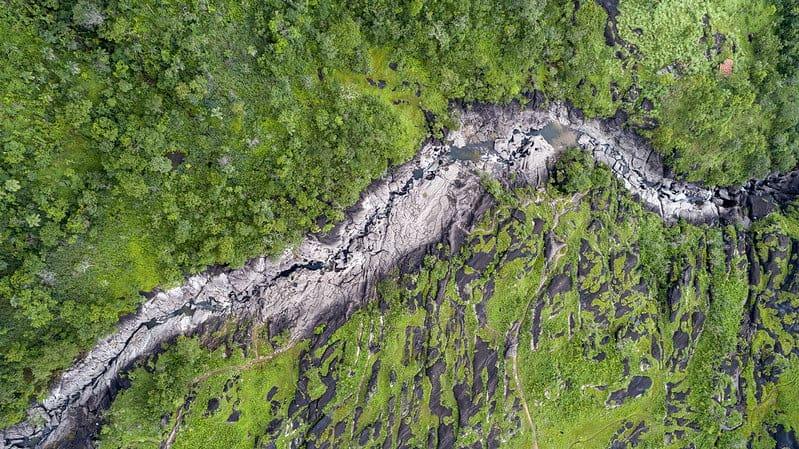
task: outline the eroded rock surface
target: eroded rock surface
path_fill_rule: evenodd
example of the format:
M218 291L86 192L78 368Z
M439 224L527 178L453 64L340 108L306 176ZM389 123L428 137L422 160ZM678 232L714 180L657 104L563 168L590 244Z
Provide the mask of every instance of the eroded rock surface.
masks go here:
M144 370L137 370L132 386L112 409L105 444L124 447L124 441L175 435L175 447L206 447L206 441L244 441L258 448L446 448L577 447L589 437L593 446L613 449L651 447L694 448L697 441L715 440L710 448L787 446L797 429L790 407L796 392L790 387L799 359L799 285L796 274L799 243L778 224L751 229L683 226L679 235L660 223L615 184L572 195L551 191L518 192L513 202L499 204L484 215L455 254L444 242L431 250L420 267L408 267L405 275L391 275L369 303L347 319L331 316L310 337L283 351L282 342L273 342L245 321L224 337L225 344L209 338L217 358L191 374L210 376L175 400L184 400L179 410L165 409L172 419L147 418L138 420L142 433L124 428L132 399L141 401L150 384ZM168 360L154 360L156 372L179 372ZM657 263L650 254L657 247L676 251ZM244 345L249 355L227 357ZM256 366L251 363L266 355L270 362ZM241 417L232 425L229 416Z
M463 116L464 126L478 128L488 121L496 135L512 135L514 139L496 141L494 145L504 147L530 142L534 148L542 145L554 144L557 151L569 146L578 146L591 153L596 160L609 166L625 187L647 207L669 222L683 219L696 224L705 223L710 224L740 222L746 224L777 210L799 196L799 170L784 174L775 174L761 180L753 180L739 187L707 188L668 177L662 161L647 140L634 133L620 129L609 121L585 120L579 112L563 106L555 106L547 110L520 110L484 105ZM489 140L488 134L474 133ZM524 151L522 144L518 151Z
M162 343L230 317L268 323L273 333L287 328L294 339L306 336L320 321L346 319L372 295L376 282L402 262L415 266L430 246L443 241L456 250L478 217L493 203L483 186L482 177L492 177L508 185L538 185L545 181L550 166L565 147L575 143L591 152L597 160L606 163L632 193L667 220L686 219L693 222L745 221L762 216L799 194L799 178L796 173L747 184L739 189L710 190L666 179L661 162L644 140L594 120L587 121L560 104L545 110L523 110L482 105L462 114L462 128L449 134L446 142L427 142L413 160L398 167L364 193L360 202L350 211L347 219L327 235L310 236L299 246L274 259L256 258L240 269L210 271L188 278L183 286L155 294L133 315L120 322L115 332L101 341L83 358L61 376L46 399L31 409L28 421L3 431L2 447L56 447L96 431L95 418L108 403L119 374L138 359L157 350Z

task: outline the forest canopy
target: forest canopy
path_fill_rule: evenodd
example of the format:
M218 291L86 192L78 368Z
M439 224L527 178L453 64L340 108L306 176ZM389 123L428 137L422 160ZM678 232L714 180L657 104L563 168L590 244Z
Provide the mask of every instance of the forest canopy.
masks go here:
M797 165L797 74L799 1L753 0L693 1L495 0L404 2L381 0L282 1L278 0L8 0L0 4L0 388L0 425L18 422L30 401L44 393L52 377L143 300L140 292L178 283L184 275L212 265L237 266L256 254L276 254L309 231L327 230L367 185L393 165L411 158L421 141L453 124L449 102L524 102L535 89L551 100L567 100L590 116L620 117L652 138L678 176L711 184L731 184Z

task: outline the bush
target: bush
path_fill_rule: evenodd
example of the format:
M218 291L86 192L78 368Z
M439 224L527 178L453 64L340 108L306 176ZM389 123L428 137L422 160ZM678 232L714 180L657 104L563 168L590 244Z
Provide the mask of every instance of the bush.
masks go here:
M552 176L553 182L557 189L564 193L571 194L579 192L585 192L591 189L594 185L594 162L590 155L579 148L574 147L566 150L557 161Z

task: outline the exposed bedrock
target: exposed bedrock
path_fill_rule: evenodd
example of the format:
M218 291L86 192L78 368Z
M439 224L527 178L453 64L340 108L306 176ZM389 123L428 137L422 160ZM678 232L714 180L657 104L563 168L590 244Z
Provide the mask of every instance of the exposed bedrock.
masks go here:
M569 146L578 146L591 153L597 161L606 164L632 194L648 208L670 223L682 219L696 224L739 223L746 225L779 209L799 197L799 169L783 174L773 174L761 180L752 180L739 187L708 188L674 179L668 176L661 159L647 140L632 132L623 130L610 121L585 120L580 112L562 105L556 105L546 110L523 110L489 106L481 106L464 115L462 122L467 127L473 123L488 124L496 135L516 135L516 141L497 139L495 145L516 145L529 139L544 139L544 145L553 144L558 152ZM533 147L541 144L536 140Z
M427 142L413 160L394 169L368 189L344 221L328 234L309 236L304 242L275 259L260 257L235 270L211 270L188 278L182 286L158 293L144 303L136 313L120 321L114 333L100 341L86 356L61 375L44 401L30 409L27 421L2 431L2 448L67 447L71 441L82 447L96 430L98 413L109 404L119 374L137 360L154 352L165 342L230 318L268 323L273 333L287 328L294 339L304 337L320 322L345 319L369 298L379 280L402 263L415 266L430 246L442 241L457 249L477 218L493 204L483 186L482 177L492 177L508 185L541 185L559 152L574 144L591 152L597 160L607 164L637 198L669 222L681 218L694 222L749 221L780 207L799 194L799 177L796 172L749 183L743 188L711 190L667 179L660 160L642 138L596 120L583 120L579 113L557 104L545 110L524 110L517 107L479 106L462 113L460 129L449 134L445 142Z

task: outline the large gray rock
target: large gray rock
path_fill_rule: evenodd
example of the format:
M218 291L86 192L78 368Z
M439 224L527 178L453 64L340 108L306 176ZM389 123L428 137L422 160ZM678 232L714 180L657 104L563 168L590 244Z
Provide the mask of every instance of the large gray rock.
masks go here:
M669 221L681 219L712 224L723 219L746 219L746 204L756 204L757 216L766 210L761 201L779 204L795 197L799 190L799 178L794 174L751 183L740 189L710 190L665 178L661 161L643 139L594 120L585 120L562 105L556 104L545 110L524 110L517 107L481 106L461 113L461 129L450 133L445 142L427 142L413 160L392 170L381 180L372 185L342 223L326 235L313 235L275 259L257 257L238 270L210 271L188 278L182 286L156 294L142 305L137 313L120 321L115 332L99 341L89 353L61 375L44 401L30 409L27 421L2 431L1 448L58 447L75 438L86 444L96 430L98 413L108 405L119 375L135 361L156 351L162 343L226 319L245 319L268 324L273 330L288 329L293 340L305 336L319 323L329 319L345 319L371 297L377 282L401 263L416 265L430 246L443 240L456 249L477 219L493 203L483 186L483 177L491 177L509 185L541 185L560 152L570 145L579 145L607 165L643 203ZM758 201L746 201L756 193Z

